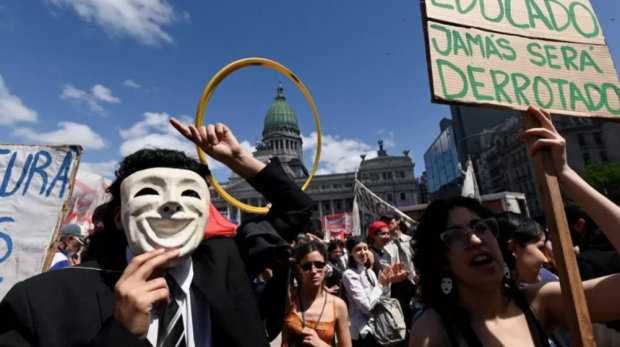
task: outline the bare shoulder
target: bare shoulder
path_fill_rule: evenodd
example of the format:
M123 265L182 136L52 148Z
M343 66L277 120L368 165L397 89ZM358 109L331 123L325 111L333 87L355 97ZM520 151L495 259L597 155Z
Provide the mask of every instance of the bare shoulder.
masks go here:
M545 330L550 331L565 320L565 310L562 298L560 283L558 282L546 282L544 283L539 283L522 288L521 291L530 307L534 312Z
M439 315L434 309L427 309L415 322L412 327L410 336L409 347L449 347L445 340L444 328Z
M347 314L348 316L348 309L344 301L340 298L330 294L335 302L336 308L336 310L339 316L341 316L341 314Z

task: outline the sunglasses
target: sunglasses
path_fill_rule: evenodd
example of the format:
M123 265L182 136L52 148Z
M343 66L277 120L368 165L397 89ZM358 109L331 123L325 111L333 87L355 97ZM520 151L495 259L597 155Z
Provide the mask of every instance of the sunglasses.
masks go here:
M499 234L499 228L497 222L494 218L488 218L480 221L473 225L473 227L469 230L465 230L458 228L451 229L444 232L440 235L441 238L444 243L449 249L458 251L467 249L470 245L471 235L474 234L482 240L489 241L497 238Z
M387 231L383 232L376 232L375 235L380 236L384 236L389 235L389 232Z
M326 265L326 263L324 262L310 262L300 265L301 269L307 272L311 270L313 266L318 270L319 270L323 269Z

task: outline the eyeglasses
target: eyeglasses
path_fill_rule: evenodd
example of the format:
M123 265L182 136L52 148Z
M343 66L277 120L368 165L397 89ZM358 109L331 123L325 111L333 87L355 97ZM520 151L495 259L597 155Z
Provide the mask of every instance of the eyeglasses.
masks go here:
M311 270L313 266L318 270L319 270L323 269L326 265L326 263L324 262L310 262L300 265L301 269L307 272Z
M469 230L463 230L459 228L450 229L442 233L440 236L445 245L452 250L463 250L469 247L471 236L471 234L475 234L479 239L488 241L498 238L499 228L497 222L493 217L488 219L485 219L478 222Z

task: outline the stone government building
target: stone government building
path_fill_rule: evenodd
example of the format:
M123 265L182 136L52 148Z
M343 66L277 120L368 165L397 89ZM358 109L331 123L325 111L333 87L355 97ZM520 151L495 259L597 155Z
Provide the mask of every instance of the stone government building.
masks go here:
M252 154L259 160L275 157L279 158L284 169L301 187L307 180L309 173L303 162L303 144L296 115L287 102L281 84L277 87L277 95L265 117L262 141L257 142L256 151ZM415 165L409 155L409 151L404 151L402 156L389 156L383 146L383 142L379 141L380 149L376 158L365 159L366 155L361 155L362 160L358 174L359 180L375 194L392 205L398 207L417 205L419 200L418 182L414 174ZM315 202L314 217L353 211L355 172L337 174L315 175L307 191ZM268 202L243 179L232 173L229 182L221 184L224 190L239 201L253 206L264 207ZM211 201L222 214L230 219L235 219L239 211L224 200L211 188ZM241 218L249 217L242 211Z

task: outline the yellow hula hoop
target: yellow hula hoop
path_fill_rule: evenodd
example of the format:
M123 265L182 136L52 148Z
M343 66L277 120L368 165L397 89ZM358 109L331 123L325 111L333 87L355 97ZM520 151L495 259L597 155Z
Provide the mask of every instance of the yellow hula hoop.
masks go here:
M320 124L315 105L308 91L301 81L288 69L277 62L261 58L248 58L233 62L222 69L213 77L203 92L196 115L195 127L199 127L203 125L204 115L206 108L211 97L217 86L227 77L234 72L243 68L250 66L263 66L271 68L280 72L288 77L302 90L312 109L316 123L318 137L317 148L313 168L307 180L301 189L304 190L308 187L316 171L319 161L321 152L322 136ZM227 193L210 173L207 177L216 192L226 201L232 205L248 213L260 214L264 214L268 213L269 209L256 207L242 203ZM203 164L207 165L205 154L198 145L197 150L200 160Z

